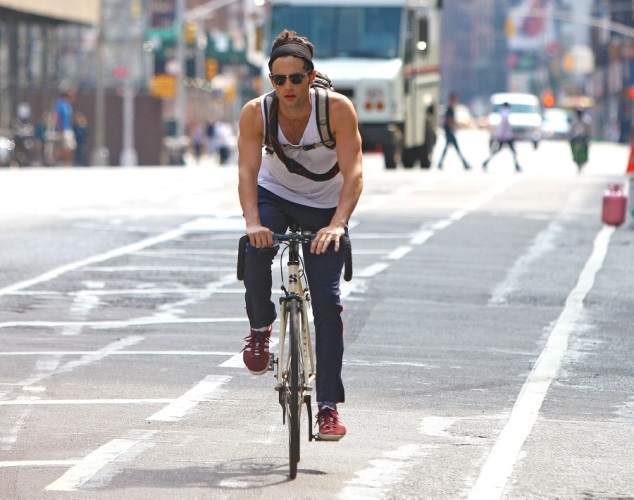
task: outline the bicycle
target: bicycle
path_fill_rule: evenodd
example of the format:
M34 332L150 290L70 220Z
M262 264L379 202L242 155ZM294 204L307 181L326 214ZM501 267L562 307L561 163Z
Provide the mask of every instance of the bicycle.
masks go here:
M312 344L308 312L311 300L300 251L301 246L310 244L315 235L309 231L302 231L294 222L286 234L273 234L274 241L284 246L280 261L281 286L278 355L277 360L272 352L268 370L276 372L277 383L275 387L282 410L283 424L288 425L289 439L289 462L290 478L294 479L297 474L297 465L300 459L301 412L305 404L308 421L308 441L318 440L311 427L312 419L311 393L316 374L316 366ZM352 277L352 265L350 241L346 235L340 239L340 251L344 251L344 280L350 281ZM240 238L238 253L237 277L241 282L244 278L246 251L246 245L250 238L245 235ZM284 286L284 253L287 253L287 280Z

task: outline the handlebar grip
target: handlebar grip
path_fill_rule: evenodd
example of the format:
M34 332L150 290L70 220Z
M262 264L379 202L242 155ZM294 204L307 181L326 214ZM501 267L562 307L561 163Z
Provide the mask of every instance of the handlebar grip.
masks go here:
M344 280L349 282L352 278L353 271L352 262L351 243L348 236L342 236L340 240L341 249L344 253Z
M240 282L244 279L246 258L246 245L250 239L247 235L243 235L239 241L237 263L237 278Z

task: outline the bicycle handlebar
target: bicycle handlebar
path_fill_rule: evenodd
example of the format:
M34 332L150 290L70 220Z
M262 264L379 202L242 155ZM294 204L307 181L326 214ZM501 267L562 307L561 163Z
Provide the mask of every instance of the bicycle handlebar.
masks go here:
M352 262L351 245L349 237L345 235L340 238L340 251L343 251L344 263L344 271L343 276L345 281L350 281L352 278ZM284 234L273 234L274 241L281 242L297 241L300 243L310 243L315 235L309 232L291 232ZM246 253L246 245L249 241L248 235L243 235L239 241L237 267L237 279L240 281L244 280Z

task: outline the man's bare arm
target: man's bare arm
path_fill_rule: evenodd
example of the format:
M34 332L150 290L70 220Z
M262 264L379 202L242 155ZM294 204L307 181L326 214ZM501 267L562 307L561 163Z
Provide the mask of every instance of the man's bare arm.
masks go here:
M311 246L311 252L319 254L325 252L329 244L333 241L335 242L335 250L338 251L340 237L344 235L349 220L358 202L363 188L361 139L358 128L358 121L353 105L345 96L331 95L329 103L332 129L335 137L338 163L343 180L343 184L338 204L335 213L328 226L319 230L316 237Z
M269 229L262 226L259 215L257 203L257 179L261 163L262 147L262 142L264 130L259 98L250 101L244 106L240 116L239 125L238 148L238 157L239 179L238 188L239 198L246 225L246 232L252 245L258 248L268 247L273 245L272 233Z

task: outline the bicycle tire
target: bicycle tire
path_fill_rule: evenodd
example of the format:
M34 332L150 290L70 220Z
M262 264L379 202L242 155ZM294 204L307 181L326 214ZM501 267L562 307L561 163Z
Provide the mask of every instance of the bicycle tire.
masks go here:
M288 324L290 343L289 384L289 401L288 414L289 436L289 460L290 478L295 479L297 472L297 465L300 459L300 420L301 406L303 402L302 393L302 388L303 382L300 378L301 358L300 350L301 346L300 342L301 322L299 304L297 300L292 300L290 303Z

